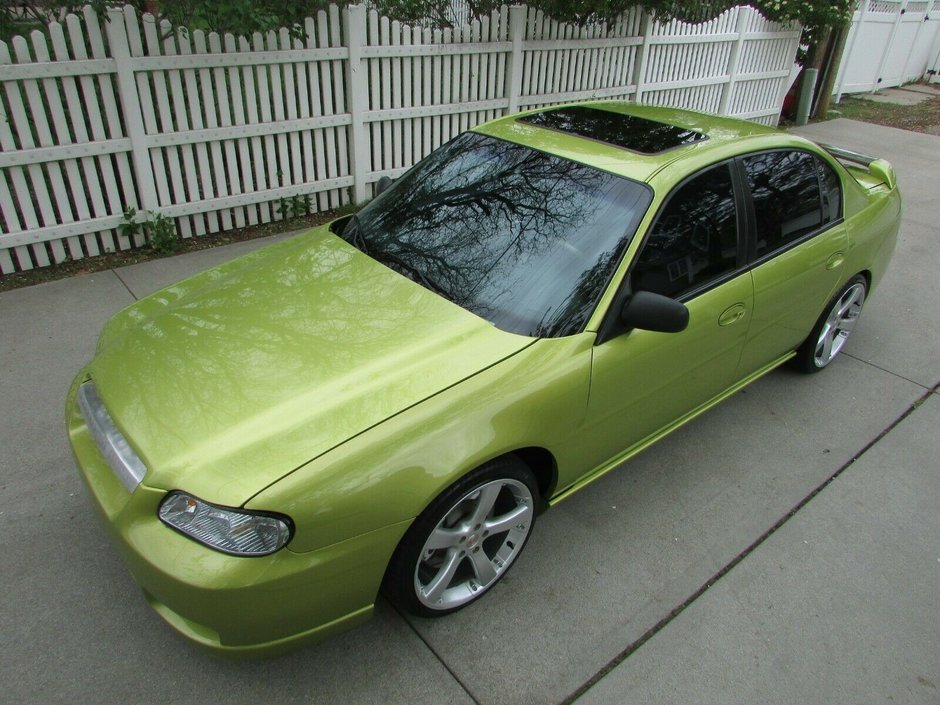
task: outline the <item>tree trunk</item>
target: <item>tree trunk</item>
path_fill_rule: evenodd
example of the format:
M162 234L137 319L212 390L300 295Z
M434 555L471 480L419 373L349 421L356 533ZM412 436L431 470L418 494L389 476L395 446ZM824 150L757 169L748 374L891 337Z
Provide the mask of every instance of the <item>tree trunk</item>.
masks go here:
M829 111L831 104L832 92L844 50L849 31L850 24L845 24L834 32L834 38L826 62L824 75L817 93L817 101L812 115L817 118L825 118Z

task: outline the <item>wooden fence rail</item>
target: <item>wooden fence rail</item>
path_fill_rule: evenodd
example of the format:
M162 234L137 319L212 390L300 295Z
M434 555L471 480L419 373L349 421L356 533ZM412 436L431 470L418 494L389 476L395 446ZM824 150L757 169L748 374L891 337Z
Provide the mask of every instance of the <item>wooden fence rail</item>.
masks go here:
M560 23L524 6L503 7L470 25L444 30L407 26L355 5L342 10L333 6L306 21L306 39L292 38L286 29L250 38L179 32L129 8L112 10L103 24L90 8L0 49L0 274L142 245L141 235L121 235L127 209L171 218L183 238L283 218L288 201L319 212L369 198L374 181L399 174L447 140L482 121L519 110L583 99L627 98L646 103L684 107L775 123L793 70L800 29L769 22L749 7L734 8L706 24L657 23L638 8L610 24L581 27Z

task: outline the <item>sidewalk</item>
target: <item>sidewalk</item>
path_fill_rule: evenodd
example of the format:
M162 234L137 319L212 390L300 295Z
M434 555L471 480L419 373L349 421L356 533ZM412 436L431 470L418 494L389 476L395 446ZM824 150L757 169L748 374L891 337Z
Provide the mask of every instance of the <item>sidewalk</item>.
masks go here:
M933 84L922 84L916 83L894 88L886 88L870 93L852 94L851 97L874 102L908 106L915 105L932 98L940 96L940 86Z
M267 662L229 663L206 656L177 637L150 609L109 542L73 466L62 422L63 396L74 374L92 354L98 332L112 312L159 287L269 241L251 241L0 294L0 539L2 607L0 613L0 679L3 703L314 703L447 704L634 703L939 703L940 688L940 398L930 391L940 380L940 253L938 245L940 138L838 119L796 130L815 139L889 158L897 169L906 204L901 238L889 273L869 303L844 356L823 373L809 377L779 369L541 517L525 555L484 601L442 620L405 619L383 601L370 624L325 643Z

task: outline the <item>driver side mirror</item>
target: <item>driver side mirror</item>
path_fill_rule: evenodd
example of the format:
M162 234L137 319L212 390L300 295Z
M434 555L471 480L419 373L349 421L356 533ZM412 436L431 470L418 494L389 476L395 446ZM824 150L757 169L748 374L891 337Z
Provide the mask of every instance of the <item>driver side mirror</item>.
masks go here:
M685 331L689 321L689 311L683 303L657 293L645 291L636 291L625 303L621 312L621 322L629 328L636 328L650 331L671 333Z

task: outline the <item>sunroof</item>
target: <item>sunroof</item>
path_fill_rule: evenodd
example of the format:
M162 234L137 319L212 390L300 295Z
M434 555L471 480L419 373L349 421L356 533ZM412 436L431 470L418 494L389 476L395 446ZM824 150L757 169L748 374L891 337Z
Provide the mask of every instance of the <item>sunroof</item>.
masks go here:
M630 115L587 107L574 106L545 111L518 118L522 122L596 140L643 154L653 154L707 139L706 135L695 131Z

